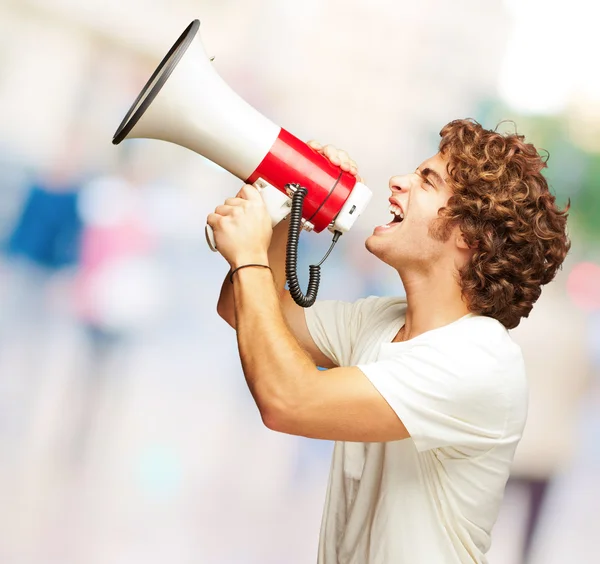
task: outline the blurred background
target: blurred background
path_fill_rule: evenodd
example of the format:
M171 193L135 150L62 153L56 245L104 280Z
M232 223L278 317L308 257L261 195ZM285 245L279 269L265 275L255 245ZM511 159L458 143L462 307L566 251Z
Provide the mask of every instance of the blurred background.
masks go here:
M365 252L364 240L374 226L387 221L387 179L413 169L436 150L441 127L453 118L473 117L487 127L520 132L550 154L547 176L561 205L570 198L572 250L561 274L544 291L530 318L512 333L523 346L531 382L530 416L489 553L490 564L598 562L600 467L600 76L595 70L600 43L596 29L600 7L585 0L455 0L377 0L244 0L0 0L0 561L4 564L198 564L298 564L314 562L332 444L278 434L264 428L241 373L234 333L216 314L217 295L228 266L205 246L205 216L240 188L240 180L188 150L158 141L128 141L114 148L111 136L148 77L190 20L200 18L203 44L225 82L266 116L304 140L315 139L347 149L375 196L372 205L325 263L320 297L352 300L371 294L402 295L398 277ZM302 234L301 271L323 255L330 237Z

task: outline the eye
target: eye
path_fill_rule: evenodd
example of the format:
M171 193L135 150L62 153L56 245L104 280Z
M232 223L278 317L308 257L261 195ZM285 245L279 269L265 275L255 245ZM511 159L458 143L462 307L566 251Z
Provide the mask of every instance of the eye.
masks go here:
M427 185L428 187L435 188L435 186L429 181L427 176L423 174L423 173L420 169L416 169L416 173L420 178L422 182L422 185Z

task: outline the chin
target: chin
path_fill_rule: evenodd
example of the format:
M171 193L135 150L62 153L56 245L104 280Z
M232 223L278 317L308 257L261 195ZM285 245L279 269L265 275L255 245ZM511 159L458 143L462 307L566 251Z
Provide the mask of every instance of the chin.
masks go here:
M403 263L402 251L400 247L400 242L394 238L382 237L375 234L368 237L365 242L365 246L367 250L381 261L395 269L397 269L397 265Z
M388 246L385 241L376 235L370 235L365 242L365 246L368 251L375 256L386 263L385 256L385 251Z
M373 254L376 254L375 250L378 246L377 238L376 235L370 235L365 241L365 246L367 250Z

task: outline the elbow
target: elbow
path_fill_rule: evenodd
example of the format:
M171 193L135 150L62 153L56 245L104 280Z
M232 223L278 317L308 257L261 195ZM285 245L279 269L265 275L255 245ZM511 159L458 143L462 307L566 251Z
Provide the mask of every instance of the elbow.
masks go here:
M234 329L236 329L235 317L235 313L229 308L224 307L219 301L217 308L217 314L229 325Z
M270 410L261 409L260 412L262 421L265 426L270 430L275 431L279 431L279 422L277 417L275 413Z
M285 420L281 413L274 409L270 408L260 410L262 422L268 429L273 431L285 433L287 432L288 427L285 423Z
M273 431L290 434L294 434L294 421L298 419L294 415L298 413L298 406L292 404L280 398L257 402L263 424L269 429Z
M254 389L253 394L264 425L271 430L287 434L304 436L304 428L307 421L308 408L314 393L313 378L319 378L320 374L315 367L314 374L307 372L297 376L297 380L303 384L299 385L277 386L270 389Z

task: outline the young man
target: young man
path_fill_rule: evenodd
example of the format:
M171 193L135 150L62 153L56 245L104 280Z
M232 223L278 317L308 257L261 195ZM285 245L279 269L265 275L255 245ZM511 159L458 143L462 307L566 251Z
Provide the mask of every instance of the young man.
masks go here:
M244 375L266 426L280 432L336 441L319 545L319 564L422 564L484 562L516 446L524 427L527 405L527 386L521 353L508 334L530 311L541 292L541 286L551 281L568 251L565 211L558 210L541 171L546 166L534 147L517 135L500 135L468 120L457 120L442 128L439 152L409 174L390 178L392 222L378 227L366 241L366 249L399 272L407 297L371 297L352 303L324 301L306 310L296 306L283 287L287 221L271 229L269 216L256 189L248 185L208 216L220 251L233 269L255 263L271 268L244 267L225 279L217 312L236 329ZM343 151L311 143L334 163L356 174L356 165Z

